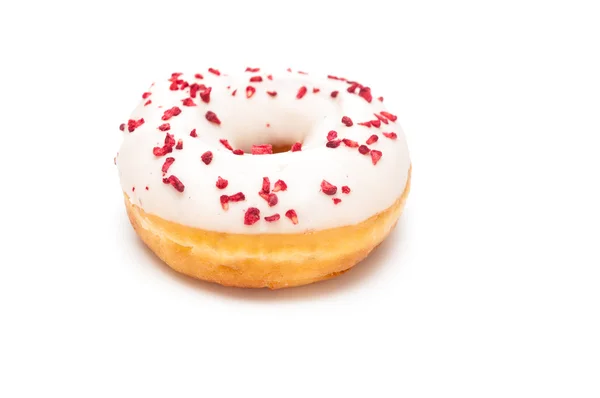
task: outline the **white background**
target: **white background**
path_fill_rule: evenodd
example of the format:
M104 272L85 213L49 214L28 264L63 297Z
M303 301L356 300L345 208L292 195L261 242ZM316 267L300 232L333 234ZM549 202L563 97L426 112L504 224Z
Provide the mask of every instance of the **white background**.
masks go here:
M600 13L596 1L365 1L361 2L169 1L54 1L2 1L0 12L1 219L0 296L0 397L17 397L367 397L599 397L600 391ZM117 128L155 77L171 72L215 66L223 69L251 66L292 68L350 76L382 92L407 133L413 164L413 188L397 230L369 259L341 278L305 287L272 292L229 289L187 279L164 266L138 241L126 218L113 159L121 136Z

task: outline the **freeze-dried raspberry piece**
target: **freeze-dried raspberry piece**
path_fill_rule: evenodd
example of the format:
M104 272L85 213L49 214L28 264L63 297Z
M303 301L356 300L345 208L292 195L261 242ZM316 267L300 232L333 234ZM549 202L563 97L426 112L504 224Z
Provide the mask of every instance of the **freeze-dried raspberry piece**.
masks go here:
M278 221L280 219L280 215L277 213L270 216L264 217L265 221L270 222Z
M272 145L268 144L263 144L261 145L252 145L251 149L251 153L254 155L273 154Z
M342 123L348 127L351 127L353 125L353 121L347 116L343 116L341 120Z
M381 151L373 150L371 152L371 156L373 165L375 165L378 163L382 156L382 152Z
M219 189L225 189L228 185L228 180L224 179L220 176L219 175L216 183L216 187Z
M208 165L212 162L213 156L213 155L211 151L207 151L201 155L201 161L207 165Z
M172 175L166 178L163 178L163 183L168 184L169 184L175 188L178 192L183 192L185 187L181 181L176 177L176 176Z
M370 145L378 141L378 136L374 134L367 139L366 144L369 145Z
M287 189L287 184L282 180L277 180L274 184L273 192L284 191L288 190Z
M249 207L251 208L248 208L244 216L244 224L247 225L252 225L259 221L260 219L260 211L259 209L254 207Z
M221 124L221 122L215 113L211 111L207 111L206 115L205 113L205 118L210 122L219 125Z
M323 192L324 193L328 195L334 195L337 191L337 187L334 185L330 183L325 180L323 180L321 184L321 189Z
M298 224L298 217L296 211L292 209L291 209L287 211L286 210L285 216L291 220L293 224Z
M291 148L291 152L301 151L302 149L302 143L298 142L297 142L293 144Z

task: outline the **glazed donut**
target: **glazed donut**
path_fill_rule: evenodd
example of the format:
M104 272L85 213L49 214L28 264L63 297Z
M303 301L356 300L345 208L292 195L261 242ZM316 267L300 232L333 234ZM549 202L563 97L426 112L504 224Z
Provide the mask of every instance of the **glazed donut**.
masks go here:
M130 222L144 243L169 266L183 274L228 286L281 288L306 284L339 275L366 257L390 232L396 224L409 191L411 164L404 133L395 115L385 109L382 97L376 97L367 86L341 77L331 76L316 77L289 69L280 73L270 73L250 67L235 74L225 74L213 68L190 74L175 73L151 84L130 116L120 127L124 138L115 160Z

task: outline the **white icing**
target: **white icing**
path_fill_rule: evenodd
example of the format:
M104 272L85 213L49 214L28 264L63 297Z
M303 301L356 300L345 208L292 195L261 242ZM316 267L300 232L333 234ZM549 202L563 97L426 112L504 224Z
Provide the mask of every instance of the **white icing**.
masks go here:
M402 195L408 177L410 160L404 133L398 122L382 123L380 128L359 126L358 123L376 119L373 113L387 110L374 92L371 104L360 96L348 92L349 83L342 81L284 71L272 74L272 81L262 69L256 73L246 72L217 76L203 69L203 79L196 79L193 73L179 76L191 84L195 82L212 88L208 105L196 95L194 107L182 106L182 100L189 97L189 89L170 91L169 75L149 87L150 97L141 101L129 118L136 120L143 118L145 123L130 133L125 127L123 143L116 158L122 188L132 202L147 212L177 223L206 230L234 233L298 233L356 224L391 206ZM373 134L379 135L378 141L367 146L384 154L375 166L369 154L363 155L343 143L337 148L326 148L327 132L336 130L339 138L348 138L362 144ZM251 144L291 144L302 141L302 151L267 155L250 155ZM175 140L183 139L183 148L157 158L153 153L154 147L163 145L166 133L157 128L168 121ZM287 185L287 190L277 192L278 204L272 207L259 195L264 175L270 178L271 186L281 178ZM176 158L166 174L177 176L186 187L181 193L163 181L162 165L168 156ZM227 212L222 207L219 199L222 194L231 195L242 191L247 199L230 203ZM244 225L244 215L249 206L260 209L261 220L252 225ZM325 195L321 190L322 179L338 187L335 196ZM164 111L176 105L183 112L167 121L161 120ZM233 154L220 143L218 139L227 139L233 148L248 152L241 156ZM204 117L208 110L215 112L221 122L220 126L209 122ZM288 209L295 209L299 224L294 224L284 215ZM208 166L201 161L201 154L211 150L214 158ZM218 176L228 180L228 187L222 191L215 186ZM277 213L282 217L277 222L266 222L263 218ZM344 115L350 117L355 125L347 127L340 121ZM295 98L301 85L309 89L302 99ZM251 98L246 98L246 87L250 85L257 89ZM385 137L381 132L393 132L398 135L396 140ZM263 76L263 82L249 83L251 76ZM342 193L341 186L350 186L350 194ZM265 91L277 91L277 97L270 97ZM190 136L191 129L196 129L197 139ZM333 90L340 91L336 98L330 97ZM337 206L331 198L343 200ZM321 92L313 93L315 86Z

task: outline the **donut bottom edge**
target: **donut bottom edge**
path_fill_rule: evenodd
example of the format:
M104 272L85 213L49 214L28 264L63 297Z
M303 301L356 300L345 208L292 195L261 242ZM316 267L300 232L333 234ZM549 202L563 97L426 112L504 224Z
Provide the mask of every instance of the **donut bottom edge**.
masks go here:
M297 234L232 234L198 229L171 222L149 213L131 203L125 193L125 204L129 219L138 236L160 259L177 272L202 280L232 287L277 289L304 285L339 276L361 261L387 237L397 224L410 190L411 168L403 194L387 209L358 224Z

